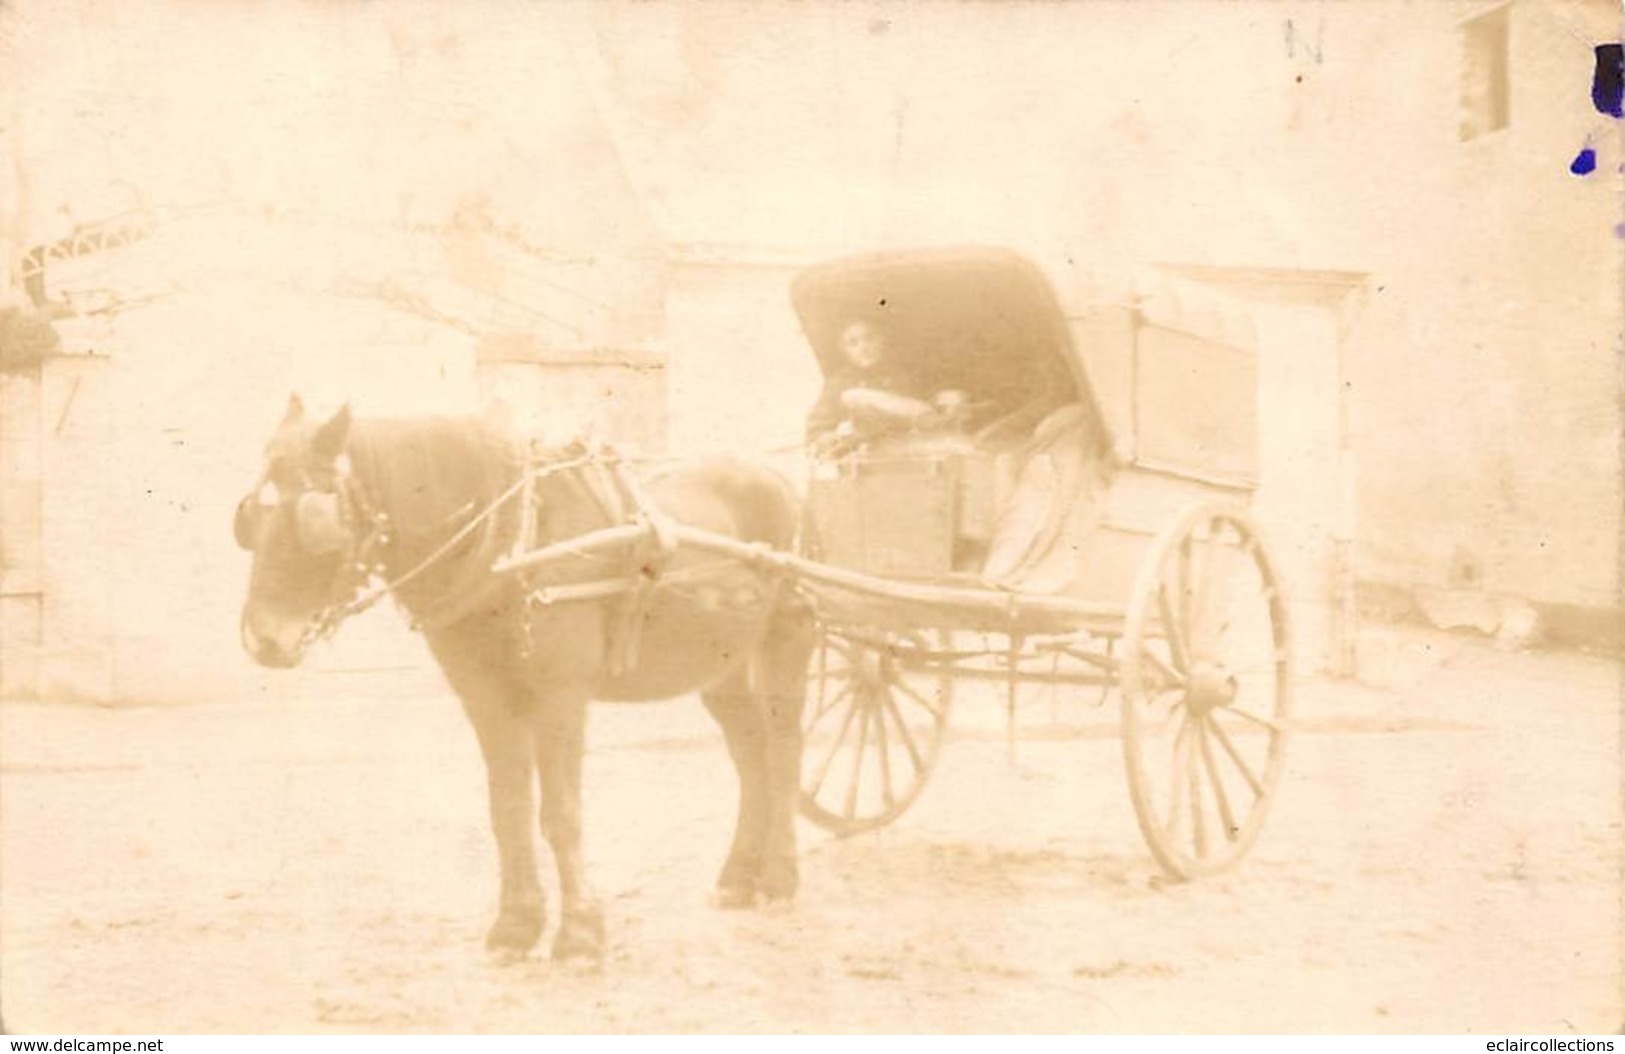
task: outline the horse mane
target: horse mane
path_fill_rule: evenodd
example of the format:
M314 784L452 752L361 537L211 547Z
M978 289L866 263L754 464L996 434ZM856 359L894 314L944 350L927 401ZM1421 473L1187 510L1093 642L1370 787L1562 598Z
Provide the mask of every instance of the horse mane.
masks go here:
M394 573L419 561L508 491L523 470L523 443L511 430L480 418L419 417L358 419L351 429L347 452L368 503L388 518L393 538ZM512 538L516 508L503 510L414 584L402 588L399 598L419 623L442 619L465 608L502 584L488 569Z
M418 418L357 419L351 431L348 451L355 469L360 473L373 501L407 532L435 532L471 501L482 507L500 495L520 473L523 457L519 441L505 430L477 418Z

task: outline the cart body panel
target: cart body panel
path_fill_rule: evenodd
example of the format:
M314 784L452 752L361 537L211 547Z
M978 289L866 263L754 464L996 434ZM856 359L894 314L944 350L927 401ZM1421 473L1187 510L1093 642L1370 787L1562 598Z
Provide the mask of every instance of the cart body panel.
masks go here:
M791 297L826 378L840 370L838 335L842 320L877 311L902 334L901 355L935 382L965 386L972 401L984 398L1005 411L1024 401L1079 407L1084 425L1066 437L1100 473L1068 483L1094 489L1095 513L1072 516L1049 545L1068 549L1071 573L1058 574L1051 559L1037 582L1018 575L982 584L1008 593L1071 597L1091 604L1124 602L1146 547L1159 530L1193 502L1249 501L1258 479L1257 354L1250 328L1230 307L1187 289L1152 288L1135 303L1070 306L1032 262L1010 251L975 248L864 256L818 264L793 280ZM841 459L814 463L809 482L807 555L853 571L917 581L972 581L1024 485L1030 448L969 433L881 441ZM827 596L842 618L876 617L873 599ZM921 608L920 617L939 618L940 612Z

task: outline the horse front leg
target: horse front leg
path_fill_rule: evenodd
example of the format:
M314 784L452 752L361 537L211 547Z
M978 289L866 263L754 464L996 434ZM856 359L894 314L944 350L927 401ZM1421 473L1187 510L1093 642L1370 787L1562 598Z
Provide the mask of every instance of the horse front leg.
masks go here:
M604 948L603 911L587 880L582 845L582 770L585 745L585 719L591 690L583 687L555 687L539 694L531 732L542 786L540 827L552 850L557 865L562 899L561 919L552 954L555 959L585 958L601 959Z
M545 925L545 895L537 873L535 826L536 761L529 726L521 716L525 701L521 688L502 670L494 642L501 639L486 626L442 630L428 635L428 642L473 727L486 768L491 826L497 849L500 874L499 911L486 939L487 948L505 957L520 957L536 945Z
M527 727L503 707L467 707L469 717L475 728L487 770L491 824L498 851L500 874L499 912L486 937L487 948L505 957L522 957L538 942L545 924L545 894L538 878L534 831L536 766L532 740Z
M796 834L803 746L803 711L805 703L808 664L816 642L816 625L809 608L794 600L777 612L757 659L756 700L762 714L765 810L760 879L761 892L770 900L789 900L795 896L799 883Z

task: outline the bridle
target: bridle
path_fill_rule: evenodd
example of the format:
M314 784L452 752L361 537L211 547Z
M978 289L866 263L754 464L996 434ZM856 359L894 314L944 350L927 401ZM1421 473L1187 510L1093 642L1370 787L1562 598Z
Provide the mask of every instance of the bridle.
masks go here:
M298 642L301 649L333 634L344 621L363 612L442 562L477 530L492 528L494 515L515 498L532 490L536 480L598 461L605 452L589 449L580 455L540 467L527 466L510 486L408 569L386 578L387 556L395 540L395 528L388 513L371 501L347 456L335 460L331 491L308 487L294 494L279 497L277 505L294 501L294 543L309 552L318 550L304 521L330 516L332 531L343 533L344 541L335 547L340 553L339 569L329 584L327 602L313 618ZM239 505L238 541L246 549L241 519L260 491L273 480L268 470L256 487ZM321 513L308 498L324 503ZM532 492L528 505L539 505Z
M301 643L305 646L332 635L343 621L371 607L388 592L367 587L369 583L384 573L386 556L394 541L394 530L388 514L369 500L348 459L344 457L336 462L334 476L342 523L366 525L340 563L341 571L334 578L329 590L330 602L316 616Z
M327 586L327 601L302 634L298 644L301 649L333 633L344 620L370 607L388 591L362 590L385 569L385 556L394 540L389 516L369 500L347 457L341 456L335 461L330 489L308 485L292 493L285 493L268 469L238 507L236 529L238 544L248 550L257 549L261 538L256 517L276 514L282 506L292 503L293 542L307 555L337 554L337 570ZM277 488L279 498L272 504L258 499L268 485Z

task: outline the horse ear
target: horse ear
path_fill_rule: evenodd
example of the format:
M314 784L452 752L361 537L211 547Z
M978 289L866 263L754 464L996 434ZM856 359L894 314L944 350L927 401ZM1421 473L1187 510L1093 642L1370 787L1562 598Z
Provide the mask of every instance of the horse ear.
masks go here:
M345 447L352 419L350 406L346 402L331 419L319 427L312 438L312 451L322 458L331 459L342 453Z
M296 392L290 395L283 421L284 425L296 424L303 420L305 408L301 398Z

